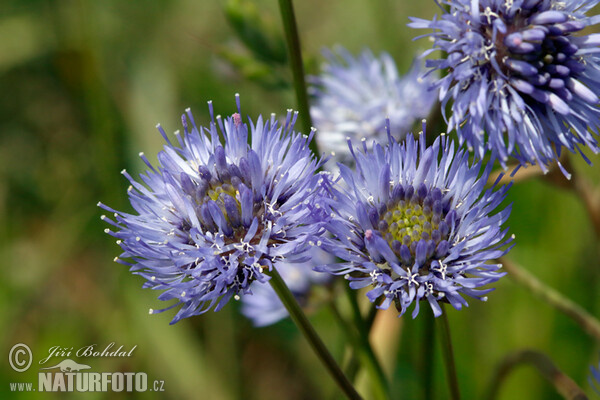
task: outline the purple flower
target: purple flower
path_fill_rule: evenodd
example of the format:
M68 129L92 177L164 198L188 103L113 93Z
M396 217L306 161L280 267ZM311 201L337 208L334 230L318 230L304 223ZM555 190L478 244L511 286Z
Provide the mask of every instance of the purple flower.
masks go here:
M456 0L441 2L449 6L449 11L431 21L413 18L410 27L434 29L430 35L434 40L434 49L446 53L446 58L428 61L426 66L448 73L437 82L443 107L452 99L452 113L448 121L448 131L456 129L461 139L481 157L490 149L505 168L508 157L512 155L522 164L539 164L543 171L560 156L563 147L572 152L581 152L580 147L588 147L595 153L599 152L597 137L600 120L599 99L600 83L599 52L600 34L579 35L581 30L600 21L597 17L587 17L585 13L597 4L597 0L556 1L552 0Z
M337 47L334 52L326 51L325 56L328 62L323 65L321 75L311 78L312 85L309 89L314 98L310 113L317 130L317 139L319 148L327 152L335 152L337 161L351 160L347 145L347 136L354 140L367 139L369 143L373 140L387 140L386 119L389 119L392 135L399 140L404 138L415 122L427 116L434 104L436 95L427 91L435 80L433 75L426 78L420 78L425 72L423 62L415 62L406 76L399 76L395 63L389 54L383 53L377 58L368 50L364 50L358 57L354 57L342 47Z
M457 310L467 305L464 295L483 300L491 288L480 288L496 281L505 274L498 271L502 266L493 261L506 253L513 237L506 238L507 229L500 227L509 216L510 206L492 214L504 199L509 187L484 189L493 163L483 168L482 161L470 163L466 150L455 150L454 144L443 135L437 138L431 147L426 147L425 136L422 132L416 141L411 134L401 144L391 138L387 148L374 143L373 151L368 151L364 143L362 150L351 150L356 164L355 171L339 163L342 185L337 186L325 181L330 186L332 218L327 227L333 239L322 238L325 249L340 258L344 262L320 266L319 270L345 276L353 289L372 287L367 296L373 303L382 297L380 308L388 308L393 302L402 315L414 302L413 318L419 313L419 301L427 299L435 316L441 315L440 301L449 303Z
M182 305L172 322L205 312L213 307L218 311L233 297L238 298L240 293L246 293L253 281L266 282L268 278L264 271L271 269L277 260L302 261L309 242L322 232L321 212L313 204L321 191L316 189L319 178L315 173L320 163L312 157L308 145L314 133L308 137L292 132L297 115L289 111L284 126L280 127L274 115L264 122L261 116L255 122L243 123L237 97L238 113L224 120L218 116L215 121L211 101L209 105L211 122L208 128L197 128L189 109L182 117L184 136L176 132L177 143L172 143L159 125L158 129L168 143L158 155L159 166L155 168L142 153L141 158L149 168L139 182L123 171L131 183L128 193L134 214L116 211L105 205L99 204L104 209L114 213L114 221L105 216L101 218L117 228L106 232L117 238L123 252L116 260L147 280L144 287L163 291L158 299L175 301L170 307L149 313L159 312Z
M278 262L275 266L280 273L284 281L299 303L303 306L307 305L311 291L314 285L326 283L329 279L330 275L314 271L313 266L331 262L333 258L318 247L319 240L309 253L311 260L301 263ZM255 326L267 326L275 323L289 315L286 309L269 283L256 281L249 287L253 294L242 296L242 306L241 311L247 318L251 319Z

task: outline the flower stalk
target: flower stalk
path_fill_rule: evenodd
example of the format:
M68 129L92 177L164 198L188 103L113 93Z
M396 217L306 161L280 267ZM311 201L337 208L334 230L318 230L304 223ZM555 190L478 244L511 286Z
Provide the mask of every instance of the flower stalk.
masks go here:
M279 0L279 5L281 17L283 23L293 77L293 83L297 101L297 105L304 133L308 134L313 128L309 107L307 90L299 36L293 7L292 0ZM311 149L315 155L319 155L319 152L316 140L313 140L310 144Z
M547 355L535 350L526 349L517 351L507 355L499 364L489 385L488 390L484 399L491 400L497 398L500 387L505 378L513 369L522 364L529 364L535 368L545 379L549 381L563 398L570 400L586 400L588 398L580 387L568 376L559 369Z
M588 334L600 342L600 322L596 318L581 307L554 289L546 285L540 281L533 275L522 268L518 265L507 258L504 257L499 260L503 264L503 268L507 271L514 281L528 289L536 296L569 317L579 325Z
M450 398L453 400L460 400L460 395L456 370L451 339L450 329L446 313L444 312L440 317L436 319L438 329L440 336L439 336L442 352L446 373L446 377L450 394Z
M353 386L348 380L327 348L304 313L293 295L281 277L275 267L268 274L271 278L269 282L288 311L292 319L309 343L315 353L326 368L339 387L347 397L349 399L355 400L362 399Z
M434 365L434 330L435 324L433 315L424 312L423 319L423 331L422 350L421 357L423 361L421 368L421 383L423 387L423 395L425 400L434 400L434 389L435 387L432 373Z
M346 292L350 301L352 312L353 324L358 330L358 334L356 337L356 347L360 349L362 356L373 382L373 387L379 398L390 398L389 386L383 370L379 361L377 358L369 340L370 325L368 329L360 311L359 305L354 291L348 286L346 286ZM350 335L350 330L347 331Z

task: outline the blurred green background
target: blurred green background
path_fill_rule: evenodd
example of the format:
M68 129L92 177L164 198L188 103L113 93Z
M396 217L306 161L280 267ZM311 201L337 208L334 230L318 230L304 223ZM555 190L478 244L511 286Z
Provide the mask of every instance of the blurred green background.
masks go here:
M141 289L142 280L111 260L121 251L104 231L98 200L117 209L130 210L126 195L127 182L119 172L126 167L133 175L144 168L137 155L142 150L153 161L163 142L155 127L159 121L168 133L180 128L180 113L191 106L198 124L208 122L206 101L213 100L217 113L229 114L235 111L234 93L241 93L242 111L254 117L295 107L289 72L283 63L274 70L254 58L225 17L225 1L185 0L143 2L75 0L4 0L0 6L0 268L0 392L3 398L52 398L293 399L340 398L334 386L290 320L256 330L239 313L237 304L168 326L174 312L150 316L147 309L164 307L153 292ZM590 365L600 362L600 348L569 319L536 298L508 278L502 278L486 304L472 301L468 310L449 312L460 384L466 400L480 397L497 362L507 353L524 347L545 351L567 374L589 391L587 380ZM580 200L572 193L537 179L515 185L508 197L514 204L509 224L518 241L510 257L600 318L599 243ZM368 46L376 53L386 49L397 60L401 72L407 71L418 48L431 45L427 40L412 41L416 33L405 26L410 15L430 18L438 11L432 1L350 0L322 1L306 0L295 4L308 73L318 73L321 48L340 43L355 53ZM76 359L101 372L147 372L149 380L165 380L163 393L10 393L9 382L37 382L38 363L53 345L76 349L95 343L100 349L112 342L127 348L137 345L131 357ZM386 318L377 347L382 348L392 368L393 391L401 399L420 398L419 369L422 365L422 320ZM531 367L520 367L509 376L500 394L500 399L558 399L558 395ZM344 338L327 308L311 314L313 322L336 357L344 358ZM254 9L277 42L283 38L276 1L258 0ZM27 343L35 356L32 368L20 374L9 367L8 352L15 343ZM430 372L438 399L448 398L437 343L434 370ZM598 186L600 157L591 155L594 167L576 161L574 168Z

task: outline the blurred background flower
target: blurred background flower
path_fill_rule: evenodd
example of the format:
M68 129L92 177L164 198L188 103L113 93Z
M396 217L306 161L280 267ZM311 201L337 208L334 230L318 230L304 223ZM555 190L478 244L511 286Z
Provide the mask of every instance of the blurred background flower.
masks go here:
M313 97L311 111L313 122L318 131L317 140L320 151L335 153L334 160L342 162L351 162L352 158L348 149L347 137L356 142L364 138L369 146L374 139L383 143L387 142L386 123L388 119L392 136L399 140L404 138L411 130L414 123L428 116L437 97L436 92L431 86L435 80L436 74L426 74L423 61L414 60L408 73L400 75L392 56L385 52L376 58L370 50L365 49L356 57L342 46L335 46L333 51L327 50L322 51L326 60L321 67L321 74L311 77L309 92Z

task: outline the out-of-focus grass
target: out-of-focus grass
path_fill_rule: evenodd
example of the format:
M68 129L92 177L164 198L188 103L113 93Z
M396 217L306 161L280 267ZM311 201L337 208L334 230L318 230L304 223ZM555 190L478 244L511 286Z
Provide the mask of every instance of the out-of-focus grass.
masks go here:
M198 122L208 120L206 101L212 99L217 113L228 114L235 110L234 93L240 92L244 112L253 117L294 107L292 92L250 83L218 55L220 46L243 53L244 49L227 25L220 2L186 0L149 2L95 1L4 1L0 9L0 265L0 345L4 354L0 366L0 391L7 392L9 382L37 381L37 362L51 346L80 347L91 344L137 346L131 358L88 359L94 371L146 371L150 379L165 380L165 393L85 394L86 398L130 397L232 399L304 399L332 395L337 391L289 320L268 328L255 329L240 316L234 303L222 311L168 325L173 312L149 317L148 308L162 308L154 293L140 289L142 280L111 260L119 251L112 239L103 233L98 200L120 209L129 209L125 193L128 182L118 173L123 167L134 172L143 168L136 154L143 150L152 161L163 142L154 127L160 121L169 133L179 128L179 114L190 105ZM479 397L495 365L505 353L527 346L542 350L579 383L585 384L589 364L599 361L598 347L572 323L505 277L486 303L471 302L469 309L450 313L463 398ZM514 205L509 223L518 240L511 256L542 280L572 298L595 315L600 315L598 244L582 206L574 195L540 181L516 184L508 198ZM417 49L430 45L426 40L411 42L415 33L405 26L409 15L427 17L437 11L432 2L347 0L323 3L312 0L297 3L297 16L310 73L317 73L320 48L338 43L356 52L365 47L392 52L402 72L407 70ZM405 318L392 385L399 398L410 399L420 396L418 367L422 365L421 348L422 322ZM521 368L510 376L499 398L559 398L532 369ZM336 357L343 357L343 337L326 308L311 317ZM8 350L17 342L28 343L34 352L34 368L19 375L7 365ZM447 397L439 353L432 373L439 399ZM261 0L256 5L278 25L277 2ZM575 167L596 183L600 182L599 169L577 161ZM29 394L8 393L2 397L29 398Z

